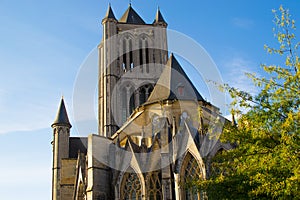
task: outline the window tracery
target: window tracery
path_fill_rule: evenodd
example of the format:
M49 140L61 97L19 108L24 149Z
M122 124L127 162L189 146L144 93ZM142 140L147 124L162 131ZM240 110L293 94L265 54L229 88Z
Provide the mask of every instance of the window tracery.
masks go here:
M125 173L123 177L121 192L121 199L124 200L141 200L142 198L141 182L140 182L139 178L136 173Z
M141 105L146 102L150 95L153 90L153 86L150 84L145 84L147 85L142 85L144 86L140 87L140 96L139 101L140 105Z
M183 192L183 196L185 200L198 200L202 199L202 192L197 190L197 188L192 186L191 185L192 182L201 179L202 175L200 169L200 168L195 158L189 153L187 155L183 164L182 179L182 185L184 190Z
M161 176L161 172L160 174L157 170L156 172L152 172L148 174L147 174L146 178L146 182L147 186L146 185L146 190L148 194L148 199L151 200L162 200L162 193Z

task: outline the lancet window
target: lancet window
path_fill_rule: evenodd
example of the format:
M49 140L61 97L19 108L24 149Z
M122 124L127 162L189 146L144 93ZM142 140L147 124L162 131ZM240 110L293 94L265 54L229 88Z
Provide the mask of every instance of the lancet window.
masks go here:
M149 49L149 46L148 37L144 35L139 39L139 63L141 68L141 72L145 72L147 73L151 72L149 70L150 57L151 57Z
M202 178L200 168L196 160L192 155L188 153L185 159L182 167L183 167L181 175L181 182L183 190L183 199L188 200L198 200L203 199L202 197L203 195L201 191L198 191L196 187L192 186L193 181L197 181Z
M146 199L151 200L162 200L162 192L161 177L161 173L157 171L155 171L146 175L146 189L148 198Z
M134 68L133 53L133 43L132 39L128 36L127 36L123 38L121 42L122 46L120 54L121 56L121 67L123 72L127 72L127 71L132 69Z
M121 115L121 121L124 123L129 115L132 113L135 108L135 101L134 90L132 86L131 85L127 85L127 86L121 89L121 108L122 106Z
M139 95L140 97L139 101L140 105L146 102L152 91L153 90L153 86L150 84L146 84L148 85L145 85L141 87L140 88L140 95Z

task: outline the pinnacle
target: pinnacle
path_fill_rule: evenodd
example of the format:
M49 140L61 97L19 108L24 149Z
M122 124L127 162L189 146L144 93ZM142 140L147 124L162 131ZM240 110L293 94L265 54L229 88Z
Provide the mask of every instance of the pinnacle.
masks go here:
M69 121L65 105L63 96L61 99L61 100L57 114L55 119L52 125L52 127L55 125L64 125L69 127L70 128L72 127Z

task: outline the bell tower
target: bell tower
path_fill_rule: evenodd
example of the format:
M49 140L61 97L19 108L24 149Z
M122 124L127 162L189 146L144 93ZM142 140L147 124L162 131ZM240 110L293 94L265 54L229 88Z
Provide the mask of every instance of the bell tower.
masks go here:
M146 24L129 3L128 8L119 20L117 20L110 5L105 16L102 21L103 29L103 35L102 40L98 47L99 59L99 74L98 97L98 114L99 126L98 130L100 135L107 137L111 136L122 126L133 110L144 103L148 98L162 71L162 66L166 63L168 58L166 29L167 25L159 9L158 9L153 23Z

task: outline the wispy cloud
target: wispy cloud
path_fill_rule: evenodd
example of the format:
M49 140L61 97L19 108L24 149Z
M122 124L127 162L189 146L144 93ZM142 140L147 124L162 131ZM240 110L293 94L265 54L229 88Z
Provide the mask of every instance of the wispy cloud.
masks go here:
M29 24L24 24L13 19L4 21L2 18L0 22L4 24L4 28L0 35L5 38L0 48L0 64L2 72L0 76L0 134L18 131L26 131L49 127L53 121L57 110L57 105L62 93L69 98L72 92L72 85L78 68L84 57L83 51L55 33L48 32L33 25ZM71 103L70 97L67 103Z
M224 66L227 70L225 78L225 82L229 83L232 86L244 91L248 92L252 94L256 94L258 91L257 87L255 87L252 81L249 77L246 76L246 73L254 73L255 65L257 65L253 62L242 57L234 57L224 63Z
M251 29L254 25L254 21L250 19L242 18L241 18L235 17L237 18L233 18L232 21L231 21L234 26L244 29Z
M257 64L254 62L242 56L235 56L224 61L222 65L224 69L227 69L223 73L224 82L229 84L230 86L249 93L253 95L255 95L259 92L259 88L257 88L249 77L247 77L245 73L254 73L259 76L261 75L257 72ZM224 113L227 119L231 120L231 114L229 113L230 107L230 103L232 102L232 98L227 93L226 95L227 109L227 113ZM243 108L239 108L244 112L246 112L247 111Z
M27 102L16 103L16 105L9 105L7 103L1 106L1 113L0 120L1 118L0 130L0 134L3 134L18 131L30 131L37 130L43 128L48 128L54 118L52 116L55 112L54 106L40 106L32 104L26 101ZM9 107L11 106L14 108ZM50 109L53 108L53 110Z

